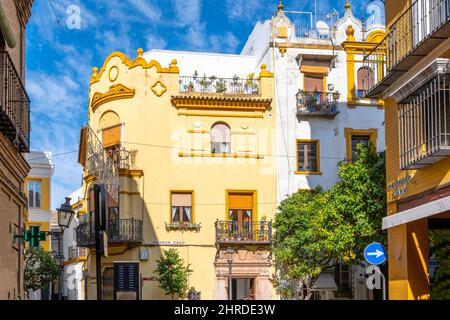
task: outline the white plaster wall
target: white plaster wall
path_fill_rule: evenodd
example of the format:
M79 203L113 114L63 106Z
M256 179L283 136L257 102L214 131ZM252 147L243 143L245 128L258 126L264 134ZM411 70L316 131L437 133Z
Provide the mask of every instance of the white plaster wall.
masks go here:
M235 75L241 78L246 78L251 73L257 73L257 60L255 56L248 56L225 54L203 53L177 51L155 50L151 50L142 56L148 61L153 60L160 62L163 67L167 67L173 59L177 60L180 71L180 76L192 76L196 70L200 79L205 73L207 77L214 75L214 76L224 78L231 78Z
M333 186L337 181L337 170L338 162L346 159L346 145L345 128L360 129L378 129L378 150L383 151L385 146L384 127L384 110L371 106L364 102L355 108L349 108L347 104L347 75L346 54L344 50L337 48L347 38L346 29L351 24L355 30L355 38L360 41L363 36L361 29L361 22L351 14L347 12L345 16L336 23L336 37L335 41L299 38L277 39L277 42L287 42L299 44L335 45L336 50L288 48L283 58L278 49L273 50L270 46L271 32L270 22L266 22L267 28L263 28L261 24L257 24L241 54L252 53L250 47L259 48L257 52L264 52L264 56L257 60L268 65L269 70L274 70L276 82L277 130L277 138L278 202L301 189L311 189L319 185L327 189ZM335 67L331 69L327 78L327 84L334 84L335 90L341 93L338 109L340 113L334 118L326 118L322 117L298 119L296 115L296 94L303 85L303 77L300 71L299 57L306 54L311 55L336 56ZM322 175L296 175L297 157L296 139L320 139L320 167ZM355 66L355 80L357 71L363 64L358 62ZM264 43L266 49L261 49Z

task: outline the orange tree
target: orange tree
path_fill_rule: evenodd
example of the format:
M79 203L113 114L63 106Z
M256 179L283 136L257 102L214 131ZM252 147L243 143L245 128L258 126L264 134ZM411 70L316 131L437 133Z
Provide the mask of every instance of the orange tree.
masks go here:
M320 187L312 191L299 191L281 203L274 224L276 230L273 249L277 271L275 281L281 292L280 283L292 281L299 281L307 287L307 293L304 298L309 299L312 294L311 290L319 275L337 261L349 263L361 260L365 246L374 241L385 242L384 234L381 230L382 219L386 214L386 198L385 157L384 153L377 153L373 145L363 148L360 144L358 155L354 162L339 162L338 181L329 191L323 191Z

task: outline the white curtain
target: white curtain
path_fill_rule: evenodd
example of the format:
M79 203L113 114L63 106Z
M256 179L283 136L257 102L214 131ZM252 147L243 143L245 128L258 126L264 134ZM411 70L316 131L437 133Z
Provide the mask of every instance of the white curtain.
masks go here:
M178 208L176 207L172 207L172 222L176 222L178 221L174 221Z
M184 209L187 216L189 220L187 221L192 222L191 211L192 213L192 208L188 207L185 207ZM185 222L187 222L186 220Z

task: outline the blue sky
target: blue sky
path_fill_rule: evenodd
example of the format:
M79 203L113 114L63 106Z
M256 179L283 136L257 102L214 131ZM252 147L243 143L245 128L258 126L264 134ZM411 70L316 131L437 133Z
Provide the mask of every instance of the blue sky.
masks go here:
M52 208L59 206L65 197L81 186L82 170L77 161L77 153L79 138L79 129L87 120L87 101L90 75L93 66L101 67L105 58L112 52L118 50L134 58L137 47L141 47L145 50L158 49L235 53L240 52L256 22L270 18L276 9L278 1L273 0L84 0L36 0L33 8L33 12L27 31L27 89L32 101L31 110L31 149L54 152L55 173L52 190ZM317 0L317 12L323 14L331 11L333 7L343 15L345 0ZM283 1L286 10L314 10L314 0ZM80 28L71 28L71 16L73 5L80 7ZM353 0L351 3L354 14L359 18L361 7L367 0ZM67 152L73 153L60 155Z

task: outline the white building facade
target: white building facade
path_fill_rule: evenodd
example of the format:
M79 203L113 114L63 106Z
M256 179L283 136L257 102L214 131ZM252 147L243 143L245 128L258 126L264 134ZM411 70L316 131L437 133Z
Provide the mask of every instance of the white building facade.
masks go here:
M70 225L64 232L62 240L62 248L65 262L63 272L62 293L66 300L85 300L85 287L84 270L89 249L77 247L76 229L79 225L78 212L83 209L80 206L80 201L83 197L83 190L80 188L68 196L71 200L71 204L74 209L75 213Z
M51 231L51 220L52 212L50 208L51 200L51 183L54 172L54 165L52 160L52 156L51 152L33 151L24 155L25 159L31 168L25 184L26 192L28 199L28 205L27 230L31 226L39 226L41 231ZM51 286L49 285L44 288L33 292L30 289L28 296L29 300L49 300L51 295ZM40 243L44 251L52 252L50 237L45 241Z
M332 12L322 21L312 17L307 22L297 17L297 12L285 10L280 1L277 16L264 22L258 22L244 47L242 54L255 57L258 65L265 64L274 72L276 81L275 88L276 103L278 107L277 118L277 194L279 203L299 190L310 190L320 186L327 190L337 182L337 169L340 161L351 161L357 145L372 142L380 152L385 150L384 106L381 101L364 99L364 93L374 81L373 71L363 66L363 56L385 37L384 14L384 4L380 1L369 1L363 9L366 14L365 23L353 15L349 1L347 1L344 16L340 17ZM365 300L374 298L374 293L367 289L365 275L366 265L343 265L339 264L320 277L315 286L314 299L348 299ZM330 23L326 18L336 18Z

